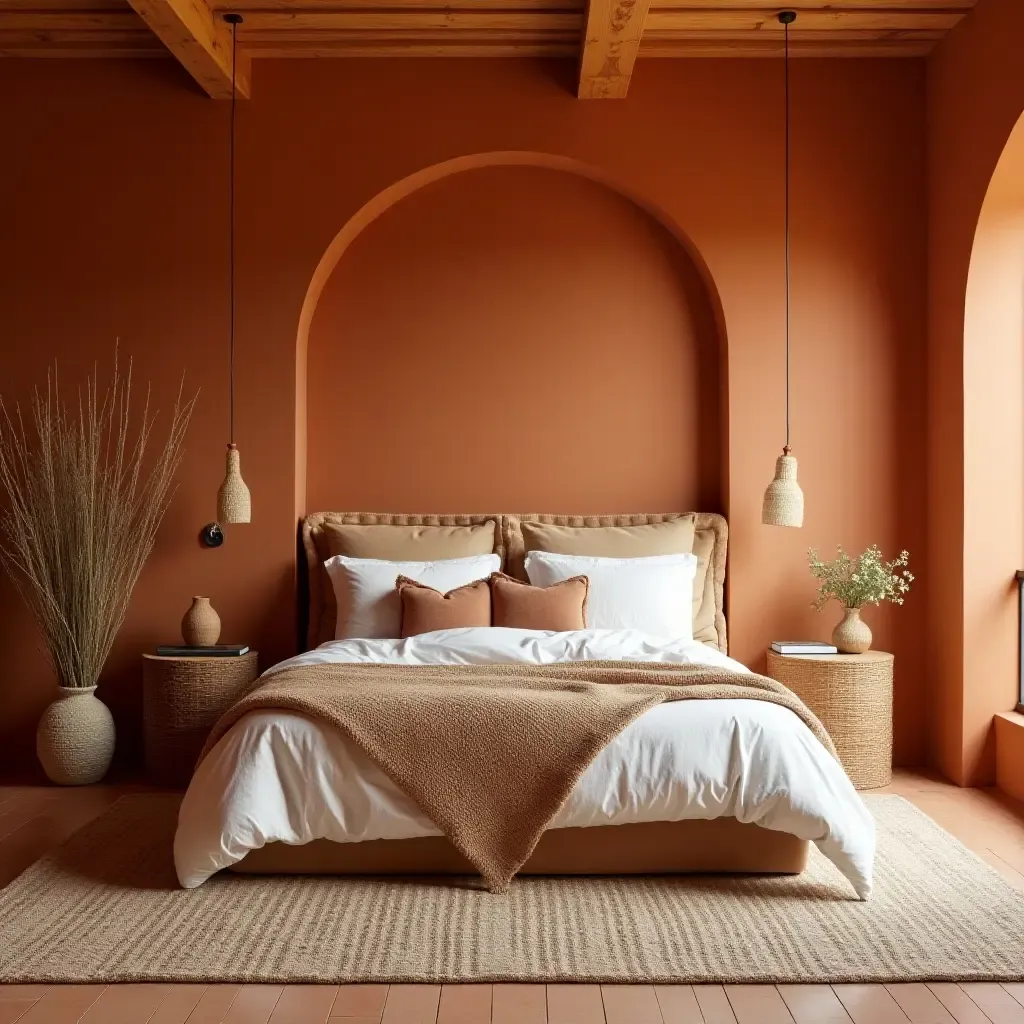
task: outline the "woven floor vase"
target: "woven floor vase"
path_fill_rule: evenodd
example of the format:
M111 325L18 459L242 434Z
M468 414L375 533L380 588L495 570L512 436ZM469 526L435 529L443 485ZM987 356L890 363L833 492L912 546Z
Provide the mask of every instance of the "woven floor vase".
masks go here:
M860 608L846 607L843 618L836 626L832 634L832 641L840 653L849 654L862 654L870 649L872 641L872 634L870 629L860 616Z
M94 695L96 687L80 688L60 687L60 697L48 707L41 718L37 729L36 746L38 758L50 780L60 785L85 785L99 782L107 774L115 748L115 723L107 706Z

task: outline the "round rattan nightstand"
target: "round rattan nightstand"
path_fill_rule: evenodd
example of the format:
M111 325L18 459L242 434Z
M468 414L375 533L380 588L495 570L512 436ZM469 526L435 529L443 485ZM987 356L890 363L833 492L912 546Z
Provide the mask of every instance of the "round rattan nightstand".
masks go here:
M223 657L166 657L144 654L143 671L143 707L145 762L148 776L157 784L175 787L186 787L192 775L199 755L211 728L222 714L250 689L258 674L258 652L251 651L244 655Z
M861 655L839 655L815 657L784 656L768 650L768 675L791 689L820 720L832 738L846 772L857 789L872 789L890 784L892 773L892 750L893 654L871 650Z

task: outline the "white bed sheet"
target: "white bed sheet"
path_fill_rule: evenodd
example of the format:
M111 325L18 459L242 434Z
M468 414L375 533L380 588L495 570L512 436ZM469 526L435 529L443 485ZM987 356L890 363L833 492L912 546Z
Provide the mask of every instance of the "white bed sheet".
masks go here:
M632 722L590 765L550 827L580 827L730 816L812 841L844 873L861 899L870 895L875 842L873 819L842 769L797 716L781 706L754 700L693 700L661 704ZM181 807L173 853L180 883L190 889L269 841L301 844L320 838L344 842L440 835L439 830L371 760L334 728L293 712L251 712L232 727L199 766ZM274 667L267 674L301 664L371 662L434 664L546 663L608 659L717 665L743 674L749 670L715 650L694 642L667 642L636 631L589 630L559 633L493 628L442 630L405 640L350 640L329 643Z

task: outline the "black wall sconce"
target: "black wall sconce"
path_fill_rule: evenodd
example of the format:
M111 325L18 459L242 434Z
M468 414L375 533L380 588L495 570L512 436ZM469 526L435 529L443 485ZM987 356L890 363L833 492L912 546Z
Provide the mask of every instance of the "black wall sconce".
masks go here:
M219 523L215 522L209 522L201 529L200 536L200 541L203 546L210 548L216 548L221 546L225 540L223 531Z

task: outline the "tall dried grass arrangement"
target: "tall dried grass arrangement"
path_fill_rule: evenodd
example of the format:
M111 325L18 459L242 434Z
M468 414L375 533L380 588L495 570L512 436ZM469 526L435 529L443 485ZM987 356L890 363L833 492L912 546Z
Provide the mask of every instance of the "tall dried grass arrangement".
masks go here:
M182 444L195 399L183 403L180 389L166 438L153 457L147 457L156 415L151 413L149 388L140 417L132 417L132 370L122 377L115 359L112 382L102 395L97 368L78 395L77 410L63 403L54 373L48 374L46 391L34 390L28 428L18 406L12 415L0 399L0 481L7 493L9 503L0 515L0 559L36 619L61 687L94 687L126 615L131 594L154 544L156 533L173 493L172 480L183 453Z

